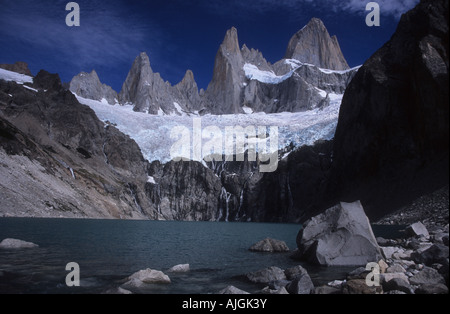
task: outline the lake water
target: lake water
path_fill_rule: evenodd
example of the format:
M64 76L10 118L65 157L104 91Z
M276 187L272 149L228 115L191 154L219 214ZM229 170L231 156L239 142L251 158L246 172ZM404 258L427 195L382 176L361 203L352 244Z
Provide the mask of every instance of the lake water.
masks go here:
M148 268L164 271L177 264L190 264L191 272L183 274L168 274L173 282L169 285L152 285L142 293L165 294L202 294L215 293L229 285L234 285L241 289L254 293L263 287L248 282L243 275L271 266L277 266L284 269L300 264L289 258L290 253L273 254L249 252L248 248L255 243L267 237L285 241L291 250L296 248L295 240L300 226L293 224L224 223L212 222L169 222L147 221L93 220L0 218L0 241L5 238L15 238L39 244L39 248L22 250L0 250L0 293L102 293L109 289L120 286L125 278L137 271ZM338 278L343 278L351 268L325 268L302 265L307 268L315 284L319 285ZM66 265L71 262L80 264L81 287L70 288L65 285L65 277L70 272L65 270Z

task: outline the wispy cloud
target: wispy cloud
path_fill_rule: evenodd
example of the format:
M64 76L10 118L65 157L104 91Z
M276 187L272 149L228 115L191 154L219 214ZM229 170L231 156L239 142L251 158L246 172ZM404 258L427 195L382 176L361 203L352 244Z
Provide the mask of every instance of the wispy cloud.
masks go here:
M105 60L112 62L129 59L130 55L135 54L136 47L143 46L144 42L148 42L151 36L151 42L158 44L160 35L158 28L154 27L149 31L149 22L141 23L123 11L123 6L115 7L110 1L107 5L105 1L79 1L81 8L81 27L68 27L65 23L65 17L69 12L65 10L66 1L34 1L21 0L12 1L2 4L3 8L0 12L0 35L16 39L18 38L23 42L32 46L47 50L54 58L62 58L73 64L94 66L98 64L104 65Z
M206 7L215 11L219 14L223 13L227 14L232 11L242 15L267 13L275 9L285 9L294 14L296 10L298 15L305 14L305 10L312 9L328 12L347 12L357 14L366 14L365 9L369 0L256 0L252 1L244 0L230 0L226 1L220 0L210 0L201 3ZM381 14L399 19L402 14L415 7L420 0L378 0L376 1L380 6Z

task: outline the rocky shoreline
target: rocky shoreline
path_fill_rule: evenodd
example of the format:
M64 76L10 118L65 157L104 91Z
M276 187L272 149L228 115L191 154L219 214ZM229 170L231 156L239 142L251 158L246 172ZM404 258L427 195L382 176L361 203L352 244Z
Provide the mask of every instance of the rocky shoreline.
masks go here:
M411 204L376 222L379 225L389 225L408 226L404 231L404 237L396 239L375 238L383 257L368 267L360 267L347 274L346 278L338 278L326 285L314 287L306 269L299 265L293 269L282 270L276 267L271 267L246 276L250 281L268 284L260 293L281 294L449 294L449 226L448 222L449 212L449 191L448 186L435 192L418 199ZM298 249L292 254L295 258L298 254ZM313 219L317 224L317 216Z
M448 294L449 276L449 224L429 231L420 221L409 226L405 231L407 236L401 239L392 239L376 238L383 257L377 263L373 263L368 267L357 267L343 278L337 278L325 285L315 285L307 270L308 266L303 264L285 270L275 266L248 273L243 276L244 280L262 288L256 294L301 294L305 295L314 294ZM115 294L130 293L137 293L148 284L170 284L170 278L162 272L147 269L130 276L123 285L106 292ZM286 253L286 244L282 241L267 238L249 248L249 251L258 251L264 254L275 254ZM229 294L242 295L250 293L235 286L228 286L211 294ZM189 272L189 265L180 265L171 269L183 269L183 272ZM298 252L294 251L294 254L289 255L291 259ZM143 275L136 280L136 274Z
M441 214L424 220L427 226L420 222L413 223L404 229L404 238L396 239L375 238L381 255L377 263L370 263L365 267L356 267L343 278L339 278L324 285L315 285L308 272L306 264L298 265L284 270L275 266L248 273L242 276L244 280L262 288L256 294L414 294L449 294L449 224L443 225L441 219L446 213L443 209ZM265 254L280 254L291 252L285 258L298 258L299 250L290 251L285 242L267 238L250 247L249 251ZM154 278L150 276L136 282L131 275L127 283L115 289L108 291L108 293L139 293L139 288L146 284L154 284ZM228 286L212 294L229 294L242 295L250 293L235 286ZM397 217L412 219L414 213L403 213L399 211L379 222L386 221L390 224ZM149 270L144 270L136 274L157 274L156 278L165 277L164 284L170 283L170 279L161 272ZM445 194L448 198L448 191L442 190L420 199L413 204L423 204L424 200ZM189 272L189 265L180 265L171 269L182 269ZM327 211L328 215L335 216L336 206L331 211ZM316 224L321 221L316 217L312 219ZM337 232L333 231L328 237L332 237ZM350 252L359 251L355 246ZM344 215L346 205L342 203ZM349 221L355 225L359 222ZM408 220L399 220L403 223Z
M284 241L267 238L249 247L249 251L264 254L285 254L285 258L292 258L300 261L297 266L285 269L274 266L241 275L242 280L256 288L251 293L270 294L449 294L449 232L448 215L449 211L448 186L431 194L421 197L408 206L376 222L376 225L405 226L401 232L402 236L394 239L375 237L371 229L369 221L360 202L349 203L340 203L305 223L297 239L298 249L291 251ZM152 285L170 285L171 281L168 275L158 270L144 269L128 277L118 286L104 292L114 294L147 293ZM360 265L345 275L340 275L324 285L314 282L308 271L313 263L324 267ZM5 239L0 244L0 249L23 249L36 248L36 244L13 239ZM214 294L243 294L248 293L239 287L229 286L217 291L210 291ZM178 265L166 271L167 274L191 272L189 265Z

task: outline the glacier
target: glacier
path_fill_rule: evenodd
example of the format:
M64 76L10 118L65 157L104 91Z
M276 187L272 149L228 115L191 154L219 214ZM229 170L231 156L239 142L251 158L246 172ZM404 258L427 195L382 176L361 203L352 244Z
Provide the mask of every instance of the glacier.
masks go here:
M113 125L136 141L146 159L151 162L156 161L166 163L171 160L170 153L171 147L177 141L169 136L175 127L185 127L193 131L193 119L201 118L201 122L203 129L210 126L215 126L223 130L227 127L240 126L244 128L249 126L262 127L278 127L279 133L279 142L278 149L282 149L292 144L296 147L307 145L312 145L319 140L331 140L334 136L338 120L340 107L343 95L329 94L330 100L330 105L321 109L316 109L304 112L292 113L287 112L271 114L260 113L227 115L210 115L200 116L193 114L186 114L182 116L168 115L162 116L143 113L133 111L133 106L108 105L98 101L83 98L76 95L79 102L90 107L104 123ZM195 160L201 162L203 160Z
M278 149L281 150L290 145L297 147L312 145L319 140L330 140L334 137L338 121L343 94L328 94L330 105L325 107L303 112L292 113L288 112L270 114L262 113L252 113L251 109L245 114L217 115L210 115L200 116L195 113L182 113L182 116L174 115L151 115L133 111L133 105L110 105L105 101L96 101L75 95L79 102L91 108L100 120L104 122L106 127L111 124L117 127L120 131L129 136L138 144L144 156L149 162L158 161L165 163L171 161L170 150L176 140L170 137L171 131L176 127L182 126L192 130L194 118L201 118L202 127L216 126L222 130L228 127L240 126L244 128L249 126L262 127L278 127L279 137ZM18 84L33 83L32 77L0 69L0 79L17 82ZM275 80L276 75L272 73L268 76ZM293 67L301 65L296 62ZM283 154L284 159L289 154ZM253 68L255 72L260 71Z
M18 84L24 85L22 84L26 83L33 83L33 78L30 76L13 72L6 70L0 68L0 79L2 79L6 81L14 81Z

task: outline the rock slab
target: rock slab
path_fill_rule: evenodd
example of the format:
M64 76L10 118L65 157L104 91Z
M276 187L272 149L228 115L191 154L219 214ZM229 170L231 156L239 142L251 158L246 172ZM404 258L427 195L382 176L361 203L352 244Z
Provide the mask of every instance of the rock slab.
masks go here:
M5 239L0 243L0 249L19 249L34 248L38 247L38 245L30 242L28 242L21 240L9 238Z
M255 244L249 248L250 251L261 252L289 252L289 248L288 247L284 241L277 240L269 238L267 238Z
M269 268L261 270L247 274L247 277L251 282L256 283L263 283L268 284L268 283L282 280L286 280L286 276L284 271L281 269L277 267L269 267Z
M129 282L132 286L136 286L138 287L143 285L144 284L167 284L171 283L171 281L169 277L162 272L160 271L149 269L145 269L147 270L142 270L135 273L129 277L128 278L128 284Z
M381 253L368 219L360 202L358 201L354 203L342 203L327 210L326 212L311 219L304 224L304 228L300 231L297 237L297 242L300 258L314 264L326 266L364 266L371 262L378 262L381 258Z

